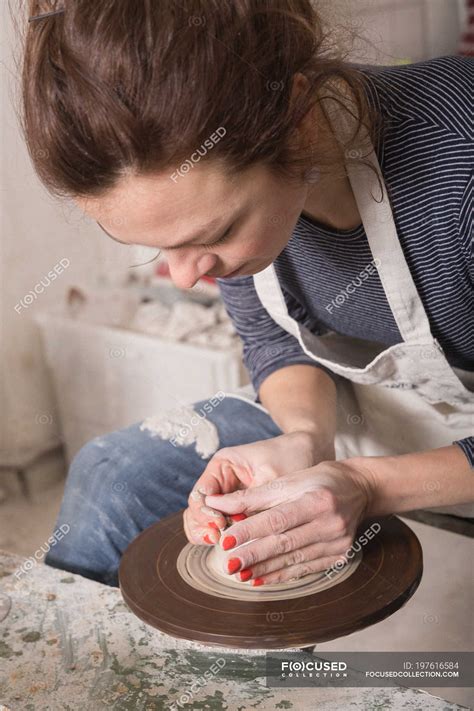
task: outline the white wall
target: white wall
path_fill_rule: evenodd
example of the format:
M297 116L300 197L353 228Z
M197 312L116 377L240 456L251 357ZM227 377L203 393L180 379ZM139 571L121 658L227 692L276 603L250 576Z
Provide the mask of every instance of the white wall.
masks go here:
M40 452L58 441L58 422L49 379L46 372L37 330L31 318L39 309L45 309L62 299L68 286L77 282L90 283L106 273L123 272L123 266L128 260L121 247L106 238L101 231L74 209L51 198L36 178L20 134L13 104L18 94L13 48L17 44L6 2L0 2L0 33L2 82L1 86L0 271L0 464L17 460L17 452L30 453ZM69 259L70 265L28 308L16 313L14 306L63 258Z
M382 64L392 64L398 61L409 60L414 62L433 57L456 53L460 30L465 13L463 0L315 0L315 6L333 23L339 23L350 30L355 28L360 38L355 44L351 57L355 61Z

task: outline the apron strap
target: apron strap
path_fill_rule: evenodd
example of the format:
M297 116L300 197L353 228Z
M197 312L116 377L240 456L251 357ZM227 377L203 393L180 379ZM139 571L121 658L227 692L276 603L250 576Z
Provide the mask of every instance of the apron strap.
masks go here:
M280 284L275 269L273 262L262 271L254 275L253 279L255 288L261 302L268 313L279 326L299 340L300 336L299 324L290 316L288 310Z
M372 254L374 258L385 294L403 340L409 342L433 339L429 322L422 302L409 269L398 237L397 230L379 162L370 138L366 133L360 144L366 161L371 164L375 171L364 165L350 163L346 165L348 175ZM340 108L338 103L338 110L329 111L336 136L345 142L355 131L355 117ZM382 202L376 202L375 198L380 196L380 186L384 187Z
M334 372L344 375L365 371L370 368L377 356L384 350L379 343L374 343L364 340L351 338L350 349L345 337L332 332L321 337L314 335L304 326L296 322L289 314L282 290L273 263L260 272L254 275L254 285L258 296L262 304L274 321L282 328L296 338L305 354L317 360Z

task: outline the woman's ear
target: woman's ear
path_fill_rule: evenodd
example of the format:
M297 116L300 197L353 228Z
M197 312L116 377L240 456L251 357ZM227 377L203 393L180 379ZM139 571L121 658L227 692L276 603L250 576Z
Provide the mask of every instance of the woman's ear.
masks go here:
M315 120L315 107L311 107L300 119L290 142L292 147L301 149L314 143L316 139L317 128L317 124ZM306 76L300 72L294 74L290 98L290 108L294 109L299 97L309 89L309 82Z
M293 78L293 82L291 91L290 102L293 102L299 94L303 91L308 88L309 82L306 76L300 72L296 72Z

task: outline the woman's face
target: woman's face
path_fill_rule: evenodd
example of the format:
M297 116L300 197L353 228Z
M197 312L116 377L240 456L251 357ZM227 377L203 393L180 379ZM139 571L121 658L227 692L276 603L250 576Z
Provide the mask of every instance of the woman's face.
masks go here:
M258 165L229 178L210 160L194 164L191 170L182 176L172 171L151 176L127 176L112 190L100 198L77 198L76 203L113 237L123 243L158 248L163 252L168 262L173 283L182 288L191 288L201 276L224 277L255 274L273 262L288 242L304 205L307 194L307 185L291 183L275 176L268 168Z

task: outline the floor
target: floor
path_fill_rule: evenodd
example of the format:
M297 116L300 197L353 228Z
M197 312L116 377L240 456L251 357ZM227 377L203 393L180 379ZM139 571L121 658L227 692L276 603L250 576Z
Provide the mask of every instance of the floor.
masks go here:
M329 651L391 651L426 651L430 650L449 651L472 650L474 641L471 621L472 579L473 569L472 538L453 531L462 529L462 523L453 526L453 530L447 531L426 523L431 521L430 516L414 516L404 520L417 534L422 544L424 557L424 572L421 584L413 598L396 614L376 625L350 636L320 645L318 649ZM29 502L21 495L10 496L0 504L0 549L25 556L31 556L52 532L61 501L64 485L64 480L31 495ZM450 701L470 707L474 700L469 690L457 689L429 689L430 693ZM473 526L466 524L466 533Z

